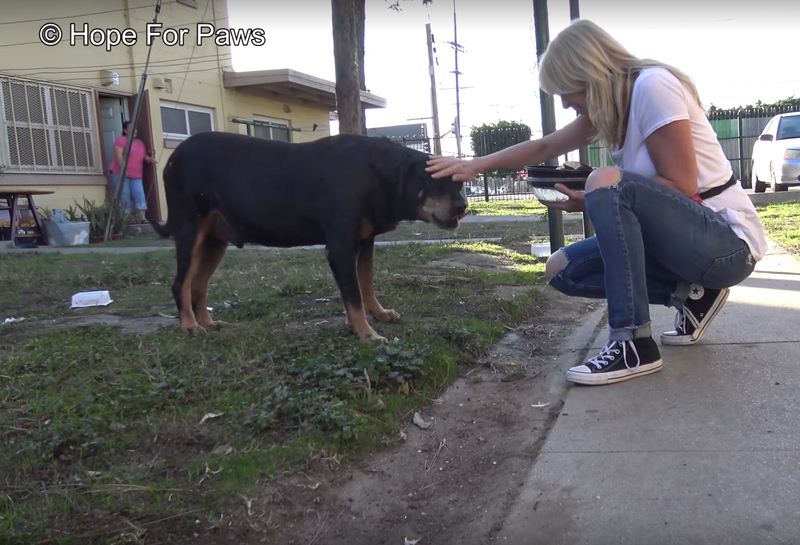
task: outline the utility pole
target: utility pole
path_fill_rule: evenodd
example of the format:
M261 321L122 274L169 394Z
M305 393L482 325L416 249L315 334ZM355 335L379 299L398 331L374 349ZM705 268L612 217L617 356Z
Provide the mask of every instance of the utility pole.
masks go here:
M458 54L464 51L463 47L458 43L457 34L456 0L453 0L454 39L453 42L449 42L454 49L455 55L455 70L452 72L455 74L456 94L456 117L454 123L454 132L456 136L457 153L459 158L462 158L461 139L461 127L460 106L459 85Z
M587 213L582 213L584 236L586 238L593 236L595 232ZM570 0L570 20L573 21L580 18L579 0ZM588 164L588 152L587 147L584 145L578 149L579 157L579 162L582 164Z
M128 168L131 148L134 141L139 120L139 115L144 95L152 49L152 42L148 47L147 55L136 98L133 112L128 129L128 133L126 143L123 151L122 162L118 179L115 190L112 197L106 222L104 234L104 241L108 241L112 235L111 231L115 213L118 212L121 194ZM162 0L157 0L155 7L155 12L153 23L155 24L158 20L162 5Z
M549 28L548 21L547 0L533 0L534 20L537 58L541 58L549 43ZM563 225L563 216L561 210L548 206L547 211L550 246L551 254L565 245L565 241ZM555 122L554 101L552 95L540 91L540 106L541 110L543 135L549 134L555 131ZM546 164L557 166L557 159L549 159Z
M570 0L569 4L570 6L570 20L573 21L580 18L579 0ZM588 164L588 154L586 146L581 146L578 151L579 151L579 161L584 164Z
M429 62L429 72L431 83L431 98L434 146L434 154L441 157L441 140L439 124L438 104L435 77L435 72L433 52L433 37L430 23L426 23L427 42Z

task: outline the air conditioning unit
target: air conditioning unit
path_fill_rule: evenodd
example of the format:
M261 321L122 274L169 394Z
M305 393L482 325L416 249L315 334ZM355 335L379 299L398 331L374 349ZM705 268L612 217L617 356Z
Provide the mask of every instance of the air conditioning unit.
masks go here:
M110 70L102 70L100 73L101 84L105 86L114 85L114 86L119 85L119 75L116 71Z

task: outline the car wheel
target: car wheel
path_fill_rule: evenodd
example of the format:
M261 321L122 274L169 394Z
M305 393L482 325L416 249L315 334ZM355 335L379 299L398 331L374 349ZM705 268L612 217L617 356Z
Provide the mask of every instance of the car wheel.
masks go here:
M759 180L755 168L755 164L751 164L751 187L755 193L764 193L767 187L767 183Z
M770 178L771 186L774 192L782 192L788 190L788 186L778 183L775 173L773 165L770 165Z

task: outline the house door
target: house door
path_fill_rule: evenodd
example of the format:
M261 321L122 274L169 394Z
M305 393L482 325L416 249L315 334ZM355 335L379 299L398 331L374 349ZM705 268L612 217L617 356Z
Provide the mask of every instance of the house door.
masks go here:
M99 98L99 114L103 157L104 163L104 173L108 176L108 168L113 157L113 146L115 139L122 135L123 120L130 120L130 113L135 107L135 96L121 97L101 96ZM147 219L159 220L161 216L158 192L156 168L152 163L144 163L143 182L148 208L146 214ZM144 142L147 150L153 150L152 140L152 130L150 118L149 91L145 91L141 106L137 128L138 138Z
M103 171L105 175L108 175L109 166L113 156L113 143L122 133L123 120L127 118L127 100L120 97L99 96L99 120L101 132L101 140L103 163Z

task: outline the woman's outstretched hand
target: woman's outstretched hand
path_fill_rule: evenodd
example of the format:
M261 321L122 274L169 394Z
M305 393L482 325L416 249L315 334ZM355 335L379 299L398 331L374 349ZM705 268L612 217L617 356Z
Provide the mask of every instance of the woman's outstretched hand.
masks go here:
M563 201L539 201L543 204L548 207L556 208L568 212L577 212L585 210L585 200L583 191L579 191L571 190L561 183L555 183L554 189L567 196L569 200Z
M479 171L476 167L473 160L467 160L452 158L448 158L437 156L432 156L427 162L427 166L426 171L435 179L439 179L451 176L454 182L466 182L474 179Z

